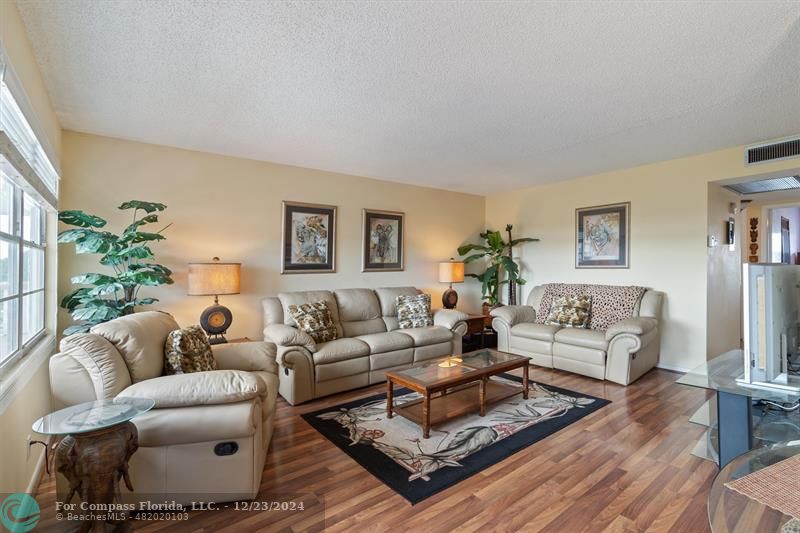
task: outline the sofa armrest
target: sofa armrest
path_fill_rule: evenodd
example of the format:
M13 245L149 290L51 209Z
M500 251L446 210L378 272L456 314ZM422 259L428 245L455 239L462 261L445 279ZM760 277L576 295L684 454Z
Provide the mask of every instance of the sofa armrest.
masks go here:
M434 325L445 327L454 331L460 322L464 322L468 317L468 315L460 311L453 309L438 309L433 312L433 317Z
M255 342L231 343L212 345L212 349L217 365L217 369L222 370L263 371L277 374L278 368L276 361L276 345L270 342L253 341Z
M263 332L265 340L273 343L279 346L298 346L303 347L313 353L316 351L316 344L310 335L294 327L282 324L270 324L265 327Z
M531 323L536 321L536 312L532 306L522 305L506 305L494 309L490 311L490 315L505 322L510 326L513 326L520 323Z
M213 405L242 402L266 395L266 384L255 375L245 371L229 370L212 371L164 376L138 382L124 389L117 397L149 398L155 401L155 408L187 407L201 405Z
M646 317L636 317L623 320L611 325L606 332L606 340L610 341L616 336L622 334L644 335L656 328L658 325L658 319Z

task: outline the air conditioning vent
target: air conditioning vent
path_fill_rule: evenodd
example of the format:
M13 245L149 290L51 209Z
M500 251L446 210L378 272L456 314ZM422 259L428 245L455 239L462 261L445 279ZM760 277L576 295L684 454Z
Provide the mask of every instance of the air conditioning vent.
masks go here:
M746 161L748 165L800 156L800 137L783 140L766 144L753 145L746 148Z
M787 177L772 178L735 184L724 185L724 187L739 194L755 194L769 192L800 189L800 176L785 176Z

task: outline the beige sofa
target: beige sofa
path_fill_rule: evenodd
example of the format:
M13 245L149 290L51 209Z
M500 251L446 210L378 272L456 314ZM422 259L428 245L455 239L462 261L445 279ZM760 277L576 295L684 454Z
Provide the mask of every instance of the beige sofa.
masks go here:
M294 405L327 395L384 381L386 370L407 368L416 363L438 357L461 353L461 340L467 329L465 314L455 310L440 309L433 312L434 325L429 327L406 329L399 329L395 303L397 296L420 294L414 287L371 289L346 289L331 291L286 292L263 300L264 322L264 339L277 344L281 396ZM340 339L318 344L305 332L298 330L288 311L289 305L325 301L329 307Z
M659 326L663 293L647 289L632 308L628 316L612 324L604 330L567 328L539 323L536 316L547 286L538 286L533 288L527 299L527 305L500 307L491 311L493 328L497 331L499 350L527 356L535 364L543 367L554 368L626 385L634 381L657 364L660 350L660 335ZM575 285L566 287L581 287L580 292L624 290L624 287L592 285ZM593 306L592 313L604 311Z
M95 326L90 333L73 335L62 339L59 352L50 359L50 378L55 407L59 408L84 402L126 396L150 398L156 401L154 409L132 420L138 430L139 449L130 460L130 474L136 494L165 496L180 503L201 499L205 501L229 501L253 498L258 493L266 454L272 434L278 383L275 346L265 342L254 342L216 345L212 347L219 370L177 375L163 376L164 346L168 333L180 327L167 313L152 311L134 314ZM235 442L239 449L232 455L218 456L215 451L216 444ZM59 476L59 487L64 486L64 479Z

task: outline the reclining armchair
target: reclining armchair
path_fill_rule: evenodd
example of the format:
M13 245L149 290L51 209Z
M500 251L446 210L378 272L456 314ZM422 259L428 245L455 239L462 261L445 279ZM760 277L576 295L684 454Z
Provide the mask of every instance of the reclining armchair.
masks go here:
M128 464L136 495L165 494L180 504L200 497L208 501L229 501L254 498L258 492L266 454L272 434L278 383L275 345L267 342L253 342L216 345L212 347L218 370L163 376L164 347L168 333L180 327L167 313L152 311L133 314L93 327L90 333L72 335L61 340L60 351L50 359L50 378L55 407L60 408L84 402L119 397L149 398L155 401L154 409L132 420L138 431L139 448ZM225 453L220 455L217 444L230 444ZM66 481L59 477L58 484L60 490Z

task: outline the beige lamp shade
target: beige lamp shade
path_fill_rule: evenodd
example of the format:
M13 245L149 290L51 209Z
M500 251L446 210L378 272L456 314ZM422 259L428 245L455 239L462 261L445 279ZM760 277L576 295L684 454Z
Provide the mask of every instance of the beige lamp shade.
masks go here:
M208 263L188 263L188 295L227 295L240 293L240 277L241 263L224 263L216 261Z
M441 262L439 264L439 282L446 283L459 283L464 281L464 263L461 261L454 261L451 257L451 261Z

